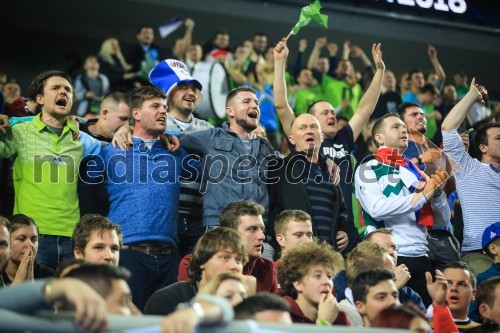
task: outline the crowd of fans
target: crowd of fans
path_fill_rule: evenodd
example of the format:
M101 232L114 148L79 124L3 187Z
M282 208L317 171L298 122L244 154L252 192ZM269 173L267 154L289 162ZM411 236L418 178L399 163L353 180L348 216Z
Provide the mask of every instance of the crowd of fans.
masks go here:
M43 308L76 311L76 323L88 331L101 331L106 325L105 313L128 315L153 314L166 316L161 327L164 332L188 332L198 325L226 323L236 318L268 322L403 328L424 332L498 332L500 313L500 106L490 103L487 89L460 71L450 80L434 46L426 46L432 70L411 69L397 77L384 63L381 44L373 44L369 54L347 40L340 46L322 37L316 39L307 59L309 41L301 40L292 64L285 38L271 46L264 33L256 33L240 46L232 47L229 32L219 31L204 45L194 43L195 22L186 18L184 36L176 40L169 55L154 43L154 28L144 25L137 30L137 45L123 54L118 39L106 38L97 54L86 57L81 73L73 78L61 71L51 70L35 75L26 95L13 78L0 74L0 149L1 165L0 226L0 307L27 314ZM203 99L210 98L200 68L222 66L228 88L224 115L197 113ZM365 68L355 68L350 60L359 59Z

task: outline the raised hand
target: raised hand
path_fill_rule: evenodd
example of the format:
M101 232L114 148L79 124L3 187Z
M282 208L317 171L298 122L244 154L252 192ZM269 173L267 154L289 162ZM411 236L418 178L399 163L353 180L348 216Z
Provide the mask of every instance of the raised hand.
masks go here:
M29 246L25 250L23 257L19 266L12 284L16 284L25 281L34 281L34 251L33 247Z
M441 166L440 166L432 176L428 180L422 190L423 193L426 198L432 198L433 195L434 197L434 192L438 187L439 189L440 184L447 180L449 178L449 174L445 171L444 172Z
M428 44L428 48L427 51L429 58L434 59L432 58L437 58L437 51L435 47L430 44Z
M320 48L320 49L326 46L327 42L327 38L325 37L320 37L316 39L315 43L315 47Z
M475 95L476 99L476 102L483 104L485 103L484 99L483 98L483 94L487 94L487 91L484 86L480 86L480 85L475 83L475 78L473 78L471 82L469 92Z
M442 272L436 269L435 280L433 283L430 271L425 273L427 285L427 289L429 294L433 301L433 305L440 307L445 305L446 296L448 287L447 281Z
M308 42L307 44L307 39L301 39L299 42L299 52L305 52L305 51L307 48Z
M402 264L395 268L394 273L396 277L396 281L395 281L397 289L401 288L411 279L411 275L406 265Z
M428 163L432 164L432 163L436 162L436 160L440 158L442 153L441 152L440 150L436 149L431 149L421 154L421 157L424 163Z
M384 70L385 70L385 65L383 61L381 46L381 43L375 44L375 42L372 46L372 57L375 65L377 69Z
M289 51L288 47L287 47L285 38L283 38L276 46L273 51L273 55L275 60L279 60L279 61L287 59Z

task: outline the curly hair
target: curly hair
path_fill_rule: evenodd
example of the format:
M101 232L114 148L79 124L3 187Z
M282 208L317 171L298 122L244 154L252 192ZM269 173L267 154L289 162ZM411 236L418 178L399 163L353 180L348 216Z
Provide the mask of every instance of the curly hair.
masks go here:
M246 242L236 230L223 227L219 227L208 231L199 239L192 253L192 257L189 262L188 271L189 276L196 281L200 281L202 277L202 271L201 266L211 259L216 253L225 249L229 248L233 251L242 255L242 262L244 266L249 260Z
M344 269L344 260L340 253L336 252L331 245L325 242L322 243L316 242L301 243L297 248L287 252L281 259L277 269L278 273L278 280L280 284L282 296L290 296L296 299L298 295L293 283L302 280L312 266L319 265L323 266L331 271L333 276Z

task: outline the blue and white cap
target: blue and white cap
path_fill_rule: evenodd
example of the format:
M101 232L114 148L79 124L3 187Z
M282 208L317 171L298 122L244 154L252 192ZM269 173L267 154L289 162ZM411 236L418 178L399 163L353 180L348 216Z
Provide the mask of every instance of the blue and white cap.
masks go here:
M482 247L483 249L487 246L494 240L499 237L500 237L500 222L496 222L485 228L485 229L482 236Z
M203 97L202 91L202 86L200 82L192 77L189 72L186 65L181 61L174 59L167 59L162 61L151 70L149 74L150 82L155 86L163 90L166 94L168 99L169 94L173 88L182 83L194 83L197 88L196 95L197 95L196 102L196 106L200 103Z

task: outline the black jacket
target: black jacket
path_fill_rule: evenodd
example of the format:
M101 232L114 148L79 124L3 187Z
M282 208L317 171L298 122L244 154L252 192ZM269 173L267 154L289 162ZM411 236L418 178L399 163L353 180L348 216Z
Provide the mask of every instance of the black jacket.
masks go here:
M198 291L197 281L193 280L189 281L178 282L161 289L152 294L145 305L144 314L157 315L167 315L174 312L179 304L188 302L195 297Z
M284 159L279 160L278 164L269 173L268 181L269 203L269 208L270 212L268 225L266 226L267 234L272 237L271 244L277 250L280 246L276 243L273 224L276 217L281 211L290 209L301 210L306 212L313 216L305 182L307 179L308 175L304 168L306 162L308 163L305 155L301 153L294 153L289 155ZM344 231L349 235L356 231L354 225L348 225L346 209L339 186L332 184L337 199L332 203L333 214L331 220L331 234L332 246L337 249L335 241L338 230ZM326 157L320 156L319 163L324 174L328 176ZM346 250L352 249L353 240L349 239L349 245ZM313 234L318 234L313 219Z

